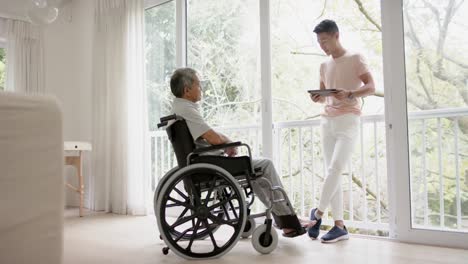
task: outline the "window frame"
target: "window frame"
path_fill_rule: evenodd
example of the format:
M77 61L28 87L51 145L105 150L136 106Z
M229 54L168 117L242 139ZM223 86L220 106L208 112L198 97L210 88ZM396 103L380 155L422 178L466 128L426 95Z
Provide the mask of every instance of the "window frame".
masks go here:
M144 8L145 10L148 9L161 5L162 5L169 2L174 1L176 0L145 0L144 3Z
M4 49L6 52L7 47L7 43L6 39L0 37L0 49ZM6 87L4 86L2 90L0 91L5 91L6 89ZM5 66L5 70L6 72L6 68ZM3 84L5 85L5 83ZM5 65L6 67L6 64Z
M390 237L396 240L424 244L441 245L459 248L468 246L468 237L467 233L447 232L415 229L411 227L410 183L408 146L408 127L406 97L406 83L404 34L403 29L402 0L381 0L382 36L383 75L385 91L385 114L387 153L387 179L390 208ZM270 0L258 0L260 11L260 38L262 109L262 146L273 146L272 123L271 59ZM149 0L145 0L145 9L172 1L176 1L176 67L185 67L187 60L187 0ZM273 155L273 149L264 149L263 155L271 159Z
M390 236L397 240L405 242L452 247L453 248L468 248L468 234L464 232L421 229L413 227L411 219L411 189L408 124L406 78L406 71L403 12L403 0L381 0L382 27L384 78L384 87L392 87L386 90L385 97L386 131L387 139L387 164L388 186L390 205Z

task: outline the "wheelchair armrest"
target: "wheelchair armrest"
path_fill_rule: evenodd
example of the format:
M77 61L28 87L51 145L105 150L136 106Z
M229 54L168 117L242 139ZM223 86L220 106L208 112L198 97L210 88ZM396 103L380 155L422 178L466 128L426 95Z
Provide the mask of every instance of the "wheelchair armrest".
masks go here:
M191 160L193 155L197 155L214 150L230 148L231 147L235 147L242 146L246 148L248 152L248 156L251 160L252 159L252 155L250 147L246 144L239 141L235 142L227 143L225 144L215 145L208 147L195 149L195 150L187 155L187 165L190 165ZM251 171L255 173L254 170L252 163L251 164Z
M242 144L242 142L238 141L236 142L227 143L223 144L215 145L209 147L199 148L195 149L192 153L194 154L198 154L208 152L215 150L222 149L228 149L226 148L241 146Z
M157 126L158 129L167 125L168 123L168 121L163 121L165 122L158 123Z

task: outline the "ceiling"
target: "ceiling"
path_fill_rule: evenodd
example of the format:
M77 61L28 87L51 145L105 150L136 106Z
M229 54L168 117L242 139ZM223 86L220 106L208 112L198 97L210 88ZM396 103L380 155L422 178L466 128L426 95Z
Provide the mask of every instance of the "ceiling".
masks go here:
M25 18L28 6L31 1L32 0L0 0L0 16L4 16L16 18L18 17L21 18Z
M21 18L26 19L27 17L27 12L30 7L31 4L32 6L32 0L0 0L0 17ZM72 0L53 0L56 2L60 3L59 6L63 6Z

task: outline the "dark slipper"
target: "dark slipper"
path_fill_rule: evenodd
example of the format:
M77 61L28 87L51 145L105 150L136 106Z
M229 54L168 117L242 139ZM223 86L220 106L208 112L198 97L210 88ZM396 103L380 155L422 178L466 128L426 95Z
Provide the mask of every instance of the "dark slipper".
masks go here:
M295 230L285 233L283 231L283 237L286 237L291 238L299 236L305 234L307 232L305 228L301 228L300 230Z

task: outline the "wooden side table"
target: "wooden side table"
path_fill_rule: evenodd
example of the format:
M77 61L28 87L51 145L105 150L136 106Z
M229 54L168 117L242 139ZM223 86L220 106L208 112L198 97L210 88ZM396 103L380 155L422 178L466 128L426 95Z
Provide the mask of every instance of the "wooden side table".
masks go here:
M75 167L77 171L77 175L79 184L78 188L66 182L66 186L76 192L80 194L79 216L82 217L83 215L83 209L84 187L84 179L82 173L83 151L92 151L92 145L88 142L76 142L68 141L64 143L64 149L66 154L65 157L65 165L70 165ZM75 152L77 151L79 155L69 156L67 152Z

